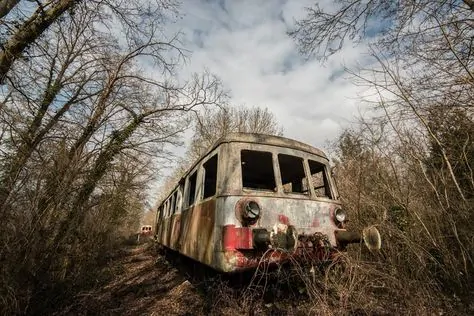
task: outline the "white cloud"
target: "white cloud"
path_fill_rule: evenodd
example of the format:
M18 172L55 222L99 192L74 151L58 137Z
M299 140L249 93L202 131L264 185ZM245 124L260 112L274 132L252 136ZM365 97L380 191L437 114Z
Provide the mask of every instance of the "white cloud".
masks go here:
M344 65L352 66L361 59L365 50L363 46L346 48L323 64L316 60L305 61L298 53L296 44L286 33L295 20L305 15L304 7L312 5L313 1L236 1L230 0L200 1L188 0L183 3L184 16L178 25L185 34L185 46L193 52L181 75L184 77L192 72L199 72L206 68L218 75L232 92L232 103L268 107L275 115L284 128L285 135L308 143L315 146L323 146L328 139L333 139L358 111L356 97L359 88L353 85L342 70Z
M349 45L322 65L318 60L304 60L298 53L296 44L286 33L296 20L305 16L304 8L313 4L312 0L297 1L273 0L262 1L250 0L184 0L182 6L183 18L173 26L173 31L182 30L185 34L183 45L193 53L180 75L183 79L191 73L208 69L222 79L226 87L232 91L232 103L268 107L275 115L284 128L285 136L305 142L321 148L330 140L335 138L343 127L347 125L358 112L357 93L360 89L351 83L344 72L344 66L353 66L362 59L366 59L364 46L353 47ZM321 5L325 7L332 5L333 1L324 1Z

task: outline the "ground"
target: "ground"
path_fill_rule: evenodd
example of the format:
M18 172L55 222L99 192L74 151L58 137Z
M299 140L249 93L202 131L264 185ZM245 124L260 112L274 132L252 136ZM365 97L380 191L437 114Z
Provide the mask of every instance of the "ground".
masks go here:
M108 281L92 290L78 294L68 306L57 311L54 315L336 315L340 314L351 315L389 315L398 314L402 309L392 302L374 307L365 306L341 308L339 299L332 304L324 304L320 301L309 300L299 286L285 286L284 284L293 282L295 277L291 276L282 281L282 274L278 274L278 286L274 281L264 280L258 285L250 285L243 286L229 286L228 280L223 280L215 275L207 278L191 278L195 271L190 271L188 264L171 263L157 252L153 243L147 243L140 245L126 246L114 255L105 271L110 274ZM440 310L436 315L465 315L467 310L449 308L450 314ZM428 309L420 314L432 314L433 309ZM322 293L320 288L315 290Z
M157 252L152 242L140 245L123 247L114 257L107 271L111 272L112 276L108 282L102 286L98 286L93 290L82 293L76 296L68 307L60 310L54 315L250 315L307 315L312 313L300 302L297 307L291 301L282 298L282 293L269 290L262 297L260 287L229 287L227 282L218 277L213 276L210 280L202 278L191 278L193 272L183 268L183 264L170 263L161 255ZM266 284L266 288L270 289L271 285ZM283 293L286 298L288 293Z
M114 276L109 283L90 292L80 294L67 309L63 310L58 314L84 315L205 315L205 301L194 286L162 257L158 255L151 245L144 244L139 246L130 246L121 250L110 269L113 270Z

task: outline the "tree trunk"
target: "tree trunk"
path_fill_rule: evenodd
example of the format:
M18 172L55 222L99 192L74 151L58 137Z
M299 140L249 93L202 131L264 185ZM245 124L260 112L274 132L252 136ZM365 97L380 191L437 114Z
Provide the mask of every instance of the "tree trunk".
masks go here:
M22 54L26 47L32 43L55 21L68 9L74 6L77 0L60 0L49 8L43 11L40 7L27 21L25 21L18 29L7 41L3 46L3 50L0 54L0 83L4 81L6 75L10 69L14 61Z
M61 71L55 81L46 88L41 104L34 118L20 144L17 152L15 156L11 161L3 177L0 177L0 215L5 211L10 194L17 180L19 174L34 151L44 136L54 125L58 120L57 115L48 123L47 127L42 130L37 134L41 126L43 119L49 108L62 88L62 80L67 67L66 65ZM69 108L71 102L73 102L77 98L77 94L60 109ZM63 114L65 111L59 111Z
M99 155L94 165L93 169L90 173L88 178L83 185L77 196L69 213L65 220L61 224L59 230L52 244L53 246L62 243L64 240L72 231L79 230L86 216L86 214L83 207L93 192L99 182L108 170L110 164L116 155L121 151L123 143L130 137L139 126L146 115L142 115L137 117L114 136Z

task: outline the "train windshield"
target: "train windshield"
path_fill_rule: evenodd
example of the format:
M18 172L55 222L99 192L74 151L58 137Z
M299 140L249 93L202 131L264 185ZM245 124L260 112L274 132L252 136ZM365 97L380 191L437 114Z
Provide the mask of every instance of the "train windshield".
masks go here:
M310 173L310 185L314 188L315 196L320 197L333 198L330 188L328 178L327 179L326 166L318 162L312 160L308 160L309 169Z
M312 196L313 194L317 197L333 198L331 192L325 164L310 159L306 160L298 156L283 154L274 155L280 171L279 177L281 180L283 193L287 194ZM274 157L271 152L248 150L241 150L242 185L244 189L263 191L277 192L278 190L274 169ZM307 164L308 175L305 171Z
M242 150L241 153L242 179L243 188L250 189L272 191L276 191L276 185L273 166L272 156L271 152L256 151L248 150Z
M310 191L308 187L308 183L307 178L305 174L304 167L304 161L302 158L290 155L280 154L278 156L278 161L280 169L280 175L283 187L283 193L292 193L309 195Z

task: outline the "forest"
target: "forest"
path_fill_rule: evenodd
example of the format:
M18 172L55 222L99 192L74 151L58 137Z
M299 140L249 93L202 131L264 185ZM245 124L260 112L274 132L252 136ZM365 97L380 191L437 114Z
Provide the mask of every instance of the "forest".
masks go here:
M0 314L41 314L47 306L65 304L81 291L96 287L105 276L100 267L105 265L106 254L115 250L136 230L149 206L145 203L150 185L178 159L178 165L159 190L164 194L178 176L219 137L233 131L284 135L285 130L266 105L238 106L232 103L229 92L218 77L207 70L184 79L176 75L189 56L178 34L166 35L167 24L180 17L180 3L174 0L130 1L108 0L46 0L38 1L0 0L0 221ZM361 228L375 223L382 234L383 248L377 255L352 248L348 251L344 272L337 278L326 278L309 287L311 302L322 315L347 314L468 314L474 312L474 231L470 223L474 218L474 47L474 1L426 1L336 0L331 11L317 4L307 8L305 16L287 33L297 44L301 56L328 62L346 45L368 45L372 62L345 70L351 81L369 91L358 100L371 108L332 141L329 150L342 200L351 218L350 227ZM190 129L193 135L184 155L176 158L169 149L175 146L184 146L183 133Z

